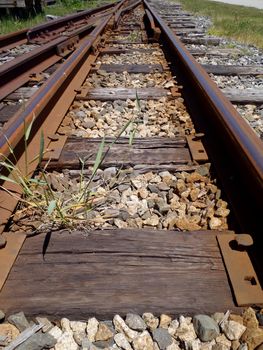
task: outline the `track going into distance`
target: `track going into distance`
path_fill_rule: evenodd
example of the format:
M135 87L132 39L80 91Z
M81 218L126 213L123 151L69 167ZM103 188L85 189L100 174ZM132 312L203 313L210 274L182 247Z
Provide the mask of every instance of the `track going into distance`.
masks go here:
M239 313L245 305L262 305L262 234L263 156L262 141L231 103L263 105L261 93L241 94L229 89L220 90L210 76L249 76L257 80L262 74L262 65L215 65L198 63L198 57L233 55L233 49L217 48L218 39L207 35L178 4L154 1L123 0L94 10L89 10L0 39L2 51L0 57L12 58L1 61L0 118L1 177L0 288L0 309L9 314L23 310L29 316L45 315L53 319L64 316L73 319L84 319L94 315L100 319L109 319L117 312L121 315L131 312L169 313L175 316L231 310ZM29 49L25 54L12 57L11 53L18 44ZM205 52L201 50L203 44L210 46Z

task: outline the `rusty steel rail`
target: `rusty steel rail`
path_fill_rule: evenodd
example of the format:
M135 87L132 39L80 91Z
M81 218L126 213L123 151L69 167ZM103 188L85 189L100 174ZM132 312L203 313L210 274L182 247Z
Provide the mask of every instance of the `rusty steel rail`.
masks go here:
M49 130L43 129L50 134L55 133L65 115L67 108L62 115L54 121L54 116L49 121L49 114L55 104L62 103L63 107L69 103L64 101L59 102L63 95L77 75L83 64L88 60L91 55L91 47L97 42L99 37L106 27L114 14L110 14L100 20L100 22L87 38L43 85L39 89L26 105L25 110L14 115L6 124L0 134L0 153L6 157L10 156L10 148L6 141L7 138L15 151L17 160L23 157L23 152L24 124L28 125L34 118L33 138L37 139L34 146L31 146L32 140L28 147L28 151L32 147L33 156L29 158L33 159L38 149L40 133L43 123L47 123ZM0 235L3 231L5 226L17 203L17 199L11 196L7 193L1 190L1 197L6 199L1 202L0 213L1 222L0 229ZM116 12L122 4L121 2L115 5ZM85 77L88 72L87 66L82 74ZM31 170L33 172L37 165L35 162ZM76 92L74 87L71 93L75 96ZM46 143L48 143L48 135L46 135ZM81 83L79 78L78 84Z
M39 114L45 109L52 98L55 98L55 95L69 78L73 70L81 61L85 56L100 33L104 28L108 22L110 16L108 16L94 29L85 41L60 67L37 92L26 107L24 112L17 115L9 121L2 131L0 137L0 153L6 156L9 156L9 148L5 138L7 138L14 148L22 138L24 133L23 126L24 122L29 123L32 121L33 115L37 122L37 119Z
M28 125L33 119L34 121L27 152L29 159L34 159L38 152L42 129L44 132L44 139L45 145L49 146L53 141L49 139L49 135L54 135L59 127L68 109L76 96L77 92L93 65L99 53L96 49L103 32L109 24L115 13L111 13L107 17L103 17L97 26L80 46L60 67L36 93L26 106L24 111L16 114L5 126L0 138L0 152L6 156L10 156L10 150L6 142L7 137L16 155L17 163L22 172L26 172L25 165L25 157L23 145L24 133L24 124ZM1 199L0 210L0 246L6 246L5 249L0 250L1 259L5 262L0 271L0 291L26 237L25 233L19 233L12 235L5 232L6 225L10 217L14 211L21 194L20 190L16 185L5 182L2 185L9 190L14 192L18 195L15 197L3 190L0 190ZM28 171L32 174L36 168L38 162L35 161L30 164ZM114 7L116 12L125 0L123 0Z
M80 40L84 38L96 25L100 17L92 17L86 21L85 25L67 34L53 38L53 40L41 46L0 66L0 77L1 81L0 100L3 99L15 90L27 82L30 78L31 74L40 72L57 62L61 60L61 58L69 54L74 51Z
M162 38L166 43L172 58L182 70L182 74L187 78L191 87L191 91L195 91L195 98L198 102L203 113L202 118L208 124L215 127L208 132L207 137L213 140L215 136L220 142L220 147L224 146L227 151L223 158L231 157L231 172L237 182L243 185L237 187L240 192L238 198L236 195L233 184L224 172L224 158L218 173L223 184L228 188L233 186L227 193L236 213L236 216L243 232L249 232L254 235L262 233L260 220L261 220L263 189L263 150L262 143L250 127L243 119L201 66L187 50L180 40L161 18L147 0L144 0L145 7L150 11L154 19L155 23L162 31ZM213 159L218 156L212 154Z
M160 28L157 28L155 25L153 17L150 12L149 10L145 9L145 17L144 19L146 22L150 27L149 29L151 37L152 40L157 41L159 40L161 32Z
M13 48L19 45L23 44L27 42L27 33L28 29L23 29L21 30L16 32L3 35L0 36L0 52L5 50Z
M34 27L27 32L27 38L29 43L41 43L44 41L48 42L58 36L69 28L75 25L79 22L84 22L89 20L92 16L97 15L102 15L103 11L113 9L116 3L110 3L112 4L107 4L96 8L83 11L76 13L72 15L64 16L48 23L41 24ZM107 16L107 11L105 13Z
M129 6L124 6L120 8L118 12L115 14L114 23L115 28L117 27L120 19L123 14L133 9L141 4L141 0L138 0L133 3L128 5Z
M217 177L221 182L235 218L235 230L238 236L224 237L217 235L217 239L236 301L238 305L261 304L263 299L262 285L263 281L262 264L262 222L261 224L263 189L263 149L262 142L251 128L239 114L231 103L212 80L206 72L187 50L180 40L161 18L148 2L144 0L145 7L151 12L156 26L161 29L161 39L171 62L171 66L176 72L177 77L183 81L184 88L183 95L188 103L189 110L197 128L205 134L203 141L206 143L208 155L217 171ZM241 243L236 248L231 245L239 235Z

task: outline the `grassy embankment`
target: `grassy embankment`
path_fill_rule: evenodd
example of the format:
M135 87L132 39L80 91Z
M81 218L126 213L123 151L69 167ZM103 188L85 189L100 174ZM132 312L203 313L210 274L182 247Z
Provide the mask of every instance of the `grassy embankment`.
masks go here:
M179 1L187 11L197 14L209 16L213 20L213 25L209 30L209 34L232 38L241 42L254 45L260 48L263 48L263 10L254 8L227 4L206 0L179 0Z
M57 0L56 4L43 8L43 13L27 18L28 19L15 18L12 16L4 16L0 17L0 35L6 34L12 32L17 31L21 29L33 27L33 26L41 23L46 22L45 16L46 14L53 15L61 16L73 13L79 10L91 8L98 6L103 2L100 0L83 1L75 0ZM110 0L106 3L112 2Z

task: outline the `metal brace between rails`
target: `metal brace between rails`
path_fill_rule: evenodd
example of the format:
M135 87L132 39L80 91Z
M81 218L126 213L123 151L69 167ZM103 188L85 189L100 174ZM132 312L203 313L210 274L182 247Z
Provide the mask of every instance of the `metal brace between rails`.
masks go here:
M58 55L62 57L64 57L68 55L70 53L75 50L77 45L79 42L79 37L77 36L75 36L58 45L57 46L56 50Z
M5 244L4 248L0 249L0 259L1 263L0 276L0 292L5 282L13 265L26 238L25 234L21 232L12 233L8 232L3 232L0 236L1 240L5 242Z
M145 13L150 25L151 33L152 34L150 39L152 43L153 42L158 42L160 38L161 32L160 28L156 26L154 21L153 17L148 9L147 10L146 8Z
M103 47L105 42L106 41L104 36L98 36L96 40L93 43L91 47L91 51L94 55L97 54L97 53L101 46L102 47Z
M198 163L204 163L208 161L208 156L202 142L200 138L205 135L202 134L196 135L190 135L186 136L186 138L188 145L193 161L195 161Z
M248 253L246 252L246 248L254 244L250 235L246 234L221 234L217 235L217 239L225 265L232 287L236 302L238 306L259 305L263 304L263 291L261 287L255 271L249 257Z
M67 140L68 136L64 134L64 135L55 134L53 135L48 135L48 138L50 141L47 148L48 148L48 150L45 154L43 158L43 161L58 160L59 160L61 153L65 144Z

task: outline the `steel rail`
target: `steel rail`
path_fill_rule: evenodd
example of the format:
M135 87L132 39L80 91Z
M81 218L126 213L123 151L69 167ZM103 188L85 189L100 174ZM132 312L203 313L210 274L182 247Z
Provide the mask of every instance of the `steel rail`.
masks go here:
M114 24L116 28L122 15L127 12L133 9L141 4L141 0L139 0L125 7L119 9L119 11L115 14L114 23Z
M85 19L89 19L93 15L98 14L105 10L113 8L117 3L110 3L112 4L107 4L96 8L83 11L70 15L59 18L48 23L41 24L34 27L27 32L27 38L29 43L38 43L37 38L42 36L47 36L47 33L52 32L63 29L64 27L69 26L77 22ZM54 39L54 33L51 33L50 40Z
M28 124L34 119L31 137L28 146L28 155L29 159L34 159L38 152L41 134L41 130L44 130L45 146L50 142L48 135L54 135L75 97L77 91L83 83L98 55L91 52L93 45L97 45L98 40L114 15L113 13L102 19L101 18L100 22L85 41L60 67L38 91L28 103L24 112L16 114L12 120L10 120L4 128L3 133L0 137L2 141L9 139L18 160L18 165L22 172L25 172L25 156L23 152L24 124ZM0 211L0 239L2 236L2 241L6 240L7 250L0 250L2 257L6 263L0 271L0 291L4 283L20 249L26 236L25 234L21 233L10 235L4 232L6 225L16 206L22 191L16 186L12 184L4 183L5 188L16 193L17 198L0 189L1 196ZM7 156L9 153L7 145L2 142L0 152ZM30 164L28 171L32 174L37 166L37 161ZM125 0L123 0L115 6L116 12Z
M87 53L101 31L102 31L109 19L109 15L104 21L94 29L85 41L67 60L48 80L36 93L25 108L24 112L20 113L10 120L4 127L0 136L0 153L6 156L9 156L9 148L6 142L6 137L12 145L14 148L23 137L23 126L24 122L29 123L32 121L33 117L37 120L38 116L44 110L51 99L54 98L54 94L58 92L61 87L69 77L72 71L80 62Z
M145 7L149 10L154 18L155 22L160 28L162 32L162 37L168 44L170 52L175 60L176 65L179 61L184 74L190 82L191 88L202 107L207 113L206 122L214 125L217 133L218 134L222 133L221 138L222 145L227 145L227 151L235 164L236 169L234 170L237 174L238 178L245 187L239 189L242 193L241 197L243 201L247 201L249 197L249 203L241 203L245 209L241 215L239 210L238 219L242 229L250 230L252 234L258 233L262 230L259 225L260 213L262 209L263 187L263 149L262 142L235 109L231 103L212 80L206 72L201 66L187 50L180 40L162 19L148 1L144 0ZM230 199L235 197L235 193L230 193ZM222 179L224 177L220 168ZM241 207L240 203L235 204Z
M30 43L31 40L33 44L34 43L40 43L44 41L41 39L41 35L48 36L47 33L49 34L49 41L54 40L65 28L69 27L73 24L76 24L77 22L87 20L91 17L99 14L106 10L108 10L114 7L115 3L111 3L92 9L85 10L71 15L63 16L63 17L49 22L34 26L33 28L29 29L28 28L18 31L4 35L0 35L0 52L4 50L11 49L22 44ZM61 30L56 35L55 31L59 29ZM40 37L39 41L34 41L34 39ZM107 13L105 11L105 16Z
M26 36L28 29L22 29L22 30L4 35L1 35L0 38L0 49L1 51L13 48L17 46L27 42L27 36Z
M26 83L29 79L31 74L36 72L35 70L38 65L42 65L44 70L49 67L43 63L53 57L54 59L50 62L58 61L67 54L71 53L75 49L75 45L78 44L80 38L81 38L93 29L99 18L92 17L80 28L76 29L70 33L66 33L60 37L56 37L51 41L39 47L0 66L0 77L1 81L0 100L3 99L16 89ZM64 54L58 49L63 45L65 48L66 54ZM71 39L75 39L75 44L71 40Z

